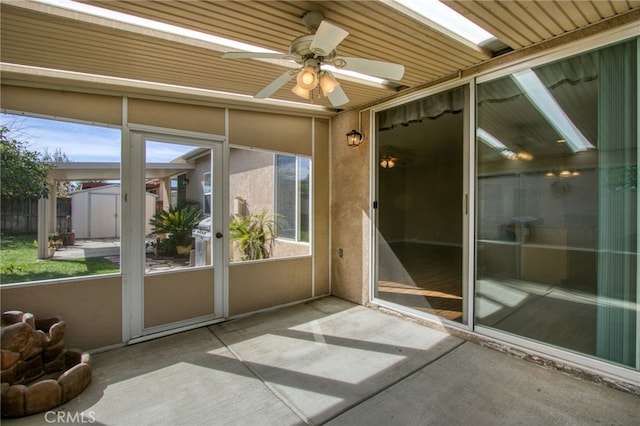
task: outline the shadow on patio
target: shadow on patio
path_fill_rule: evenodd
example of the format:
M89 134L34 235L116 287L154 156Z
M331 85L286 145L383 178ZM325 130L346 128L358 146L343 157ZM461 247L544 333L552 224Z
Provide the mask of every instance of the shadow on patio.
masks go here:
M330 297L94 355L94 380L85 392L52 414L42 413L20 419L2 421L8 425L50 424L54 414L73 415L87 423L111 425L243 425L352 424L375 425L404 424L593 424L598 423L637 424L640 419L640 400L636 396L577 379L459 339L410 321Z

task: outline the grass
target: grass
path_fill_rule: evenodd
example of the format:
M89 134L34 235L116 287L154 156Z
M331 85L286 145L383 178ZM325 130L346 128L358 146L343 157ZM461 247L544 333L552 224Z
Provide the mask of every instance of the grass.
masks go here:
M34 244L35 235L2 235L0 242L0 284L5 284L54 279L112 273L119 271L119 266L104 258L94 257L74 259L58 259L54 258L45 260L37 258L37 249Z

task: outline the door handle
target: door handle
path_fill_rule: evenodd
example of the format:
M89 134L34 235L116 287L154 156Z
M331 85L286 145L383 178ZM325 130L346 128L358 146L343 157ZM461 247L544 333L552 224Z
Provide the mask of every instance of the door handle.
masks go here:
M216 232L215 237L219 239L222 238L223 238L223 234L220 232Z

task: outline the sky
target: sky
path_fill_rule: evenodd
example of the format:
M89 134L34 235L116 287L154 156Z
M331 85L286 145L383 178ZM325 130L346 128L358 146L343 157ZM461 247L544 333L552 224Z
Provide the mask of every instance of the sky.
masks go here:
M9 137L27 142L28 150L42 152L46 150L52 154L59 148L69 159L75 162L120 162L121 154L121 134L120 129L24 116L2 113L0 117L0 123L11 131ZM195 148L190 146L153 142L147 142L147 162L168 162Z

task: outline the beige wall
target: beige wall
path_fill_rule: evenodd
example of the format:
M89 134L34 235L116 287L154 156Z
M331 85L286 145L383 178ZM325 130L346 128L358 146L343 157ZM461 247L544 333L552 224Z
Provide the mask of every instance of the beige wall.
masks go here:
M214 314L214 268L203 268L201 269L189 269L176 272L151 275L146 275L144 279L144 327L147 328L208 315Z
M251 111L231 110L229 114L229 140L231 144L282 152L306 155L312 155L312 120L307 117L289 116Z
M79 93L66 91L1 85L0 107L11 110L27 112L99 123L118 125L122 124L122 98L118 96L110 96Z
M221 108L212 108L204 106L179 103L156 101L132 98L128 100L128 120L130 123L150 125L167 128L221 135L225 135L225 111Z
M309 257L278 260L272 260L261 262L245 262L232 264L229 269L229 310L230 316L238 315L283 304L306 299L312 297L312 283L311 279L312 267L312 261Z
M59 315L67 324L64 338L66 347L75 347L87 350L117 344L122 341L122 319L121 276L59 282L53 282L49 284L12 288L1 287L1 304L2 312L13 310L33 313L38 318L44 318Z
M362 130L365 134L364 142L358 147L347 147L345 135L351 130L358 127L358 112L350 111L336 115L331 124L331 172L331 290L332 294L360 304L368 303L369 296L369 239L370 225L369 210L370 206L369 187L370 166L369 161L370 137L368 133L369 123L368 112L362 113ZM339 257L338 250L343 249L343 257Z

